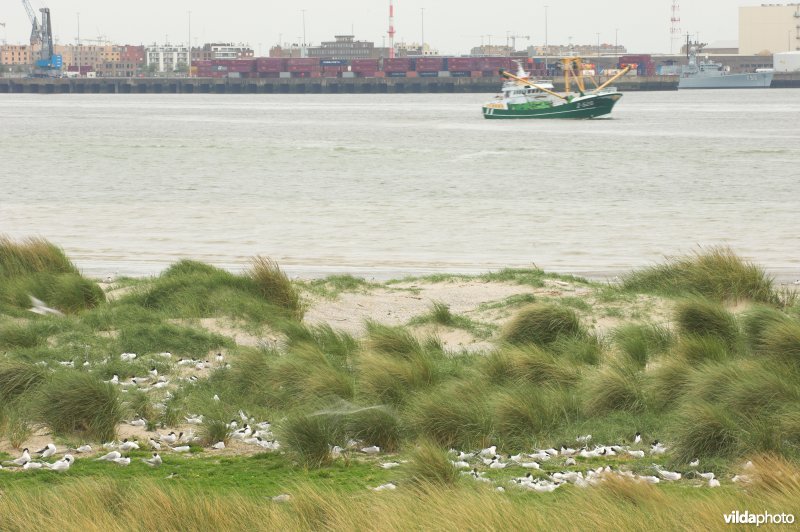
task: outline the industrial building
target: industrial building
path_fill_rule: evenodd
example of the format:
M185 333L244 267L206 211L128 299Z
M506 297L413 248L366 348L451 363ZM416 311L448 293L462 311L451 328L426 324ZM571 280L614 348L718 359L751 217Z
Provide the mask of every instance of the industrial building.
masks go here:
M354 35L336 35L334 41L323 42L317 47L308 47L306 50L306 57L315 58L322 58L338 60L369 59L374 59L389 56L384 49L375 46L374 42L366 41L356 41Z
M800 50L800 3L792 4L763 4L759 6L748 6L739 8L739 55L770 55L780 52Z
M31 46L27 45L17 45L5 44L0 46L0 65L29 65L33 62L33 58Z
M168 44L162 45L154 45L146 47L145 54L147 67L161 73L171 73L183 68L188 68L189 62L189 48L182 45L172 45Z

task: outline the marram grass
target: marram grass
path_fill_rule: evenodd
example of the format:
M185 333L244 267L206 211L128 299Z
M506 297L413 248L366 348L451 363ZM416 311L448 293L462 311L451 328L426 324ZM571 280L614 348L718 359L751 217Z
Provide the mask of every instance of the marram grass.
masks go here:
M720 301L745 299L772 304L779 304L779 297L774 287L774 282L761 267L743 260L728 247L713 247L700 250L689 255L668 260L664 263L635 271L625 276L623 280L623 287L631 291L662 294L670 296L696 295Z
M285 486L291 500L285 503L274 503L265 496L208 493L199 498L196 492L180 483L149 481L130 483L108 479L88 480L69 480L36 490L12 490L0 498L0 518L4 529L12 532L52 529L68 531L235 530L268 528L275 530L430 530L437 531L460 530L715 530L725 528L724 516L737 509L741 511L800 514L800 479L796 466L774 457L755 458L751 485L739 488L719 488L703 492L702 496L688 497L679 490L615 481L591 489L563 488L553 494L512 492L498 493L485 486L462 482L453 488L429 483L399 483L396 492L344 494L306 484Z

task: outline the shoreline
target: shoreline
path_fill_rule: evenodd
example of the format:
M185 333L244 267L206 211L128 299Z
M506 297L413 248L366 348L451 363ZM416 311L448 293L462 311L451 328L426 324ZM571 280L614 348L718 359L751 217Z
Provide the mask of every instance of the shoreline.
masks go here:
M293 279L304 280L315 280L337 275L350 275L357 278L379 281L387 281L422 277L439 274L446 275L461 275L470 277L511 268L528 269L540 267L534 263L468 265L463 263L448 265L401 264L393 265L367 264L295 264L278 260L282 270ZM169 262L151 262L119 261L109 262L83 261L70 255L81 272L90 278L101 280L111 275L115 277L129 277L139 279L157 276L173 264L183 259L198 260L233 273L242 273L250 267L248 261L227 262L206 261L201 258L177 257ZM617 277L643 267L651 266L655 262L649 262L627 268L561 268L553 269L545 267L540 269L548 273L577 276L596 282L613 282ZM760 266L780 285L793 285L800 279L800 267L768 267L753 259L753 262Z

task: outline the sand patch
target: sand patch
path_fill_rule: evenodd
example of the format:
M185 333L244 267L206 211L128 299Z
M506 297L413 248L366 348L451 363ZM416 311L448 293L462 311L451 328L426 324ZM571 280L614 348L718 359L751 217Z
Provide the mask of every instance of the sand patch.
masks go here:
M532 293L532 289L527 286L504 283L492 283L472 280L437 283L415 282L393 284L387 287L375 289L368 293L344 293L334 300L321 299L313 300L304 319L310 325L326 324L359 337L364 334L366 320L372 320L389 326L406 325L412 318L428 313L435 301L448 305L452 313L457 314L473 313L482 305L506 299L513 296Z

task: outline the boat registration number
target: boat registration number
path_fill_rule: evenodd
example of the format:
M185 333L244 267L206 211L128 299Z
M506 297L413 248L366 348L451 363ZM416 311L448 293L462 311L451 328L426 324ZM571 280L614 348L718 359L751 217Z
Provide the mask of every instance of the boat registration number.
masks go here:
M594 107L595 103L594 101L589 101L587 102L577 102L576 104L576 108L579 109L589 108Z

